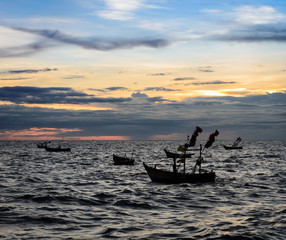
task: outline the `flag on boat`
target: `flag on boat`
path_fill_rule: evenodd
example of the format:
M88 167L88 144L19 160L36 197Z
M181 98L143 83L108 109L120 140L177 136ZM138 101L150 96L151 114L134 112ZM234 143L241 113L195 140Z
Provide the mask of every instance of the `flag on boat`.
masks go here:
M181 145L180 144L177 150L178 151L183 152L187 151L186 150L185 146Z
M232 147L237 147L237 146L241 141L242 140L239 136L233 144Z
M215 137L219 135L219 131L217 130L209 136L209 140L208 141L205 145L205 148L209 148L214 142L215 141Z
M193 134L188 144L188 146L195 146L196 142L196 139L200 132L201 133L203 130L198 126L196 126L196 129Z

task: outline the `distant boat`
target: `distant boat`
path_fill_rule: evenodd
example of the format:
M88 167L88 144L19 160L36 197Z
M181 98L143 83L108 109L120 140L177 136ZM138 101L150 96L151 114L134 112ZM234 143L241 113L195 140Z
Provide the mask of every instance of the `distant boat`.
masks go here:
M225 150L233 150L242 149L243 147L242 146L238 146L238 144L243 140L239 137L238 137L235 142L234 142L232 146L228 146L224 145L223 146Z
M114 165L134 165L135 161L135 159L126 157L123 157L113 154L113 157Z
M183 154L181 153L175 153L171 152L166 149L164 149L164 151L166 154L167 158L178 158ZM184 156L187 158L189 158L193 155L195 154L189 153Z
M45 150L49 152L67 152L71 151L71 148L63 148L60 146L56 147L45 147Z
M242 146L238 147L228 146L224 145L222 146L226 149L224 150L232 150L243 149L243 147Z

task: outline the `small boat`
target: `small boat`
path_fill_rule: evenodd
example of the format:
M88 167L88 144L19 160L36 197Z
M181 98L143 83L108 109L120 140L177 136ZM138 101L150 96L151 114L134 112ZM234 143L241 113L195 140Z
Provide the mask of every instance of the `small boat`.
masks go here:
M200 152L199 156L196 161L195 165L191 173L186 173L186 152L189 146L194 146L194 144L188 144L182 145L178 147L178 151L182 151L184 153L179 156L179 161L173 156L173 171L170 171L161 169L157 169L156 166L152 167L143 162L143 165L147 173L152 181L155 182L172 184L185 183L198 183L215 182L216 176L215 172L212 171L210 172L201 169L201 164L203 160L202 154L205 149L210 147L215 140L215 138L219 133L217 130L215 133L211 134L208 141L205 145L203 149L201 144L200 147ZM179 167L178 168L177 163L183 163L183 171L181 172L178 171ZM200 167L198 173L196 173L196 166Z
M135 159L126 157L123 157L113 154L113 157L114 165L134 165Z
M241 141L242 139L239 137L238 137L235 142L234 142L232 146L228 146L224 145L223 146L225 150L233 150L242 149L243 147L242 146L238 146L238 145Z
M232 150L243 149L243 147L242 146L238 147L239 146L236 147L223 145L224 149L227 150Z
M215 172L211 171L212 172L196 173L180 173L157 169L158 168L149 166L143 162L144 167L148 174L150 178L153 182L166 183L172 184L183 183L196 183L215 182L216 177Z
M71 151L71 148L63 148L60 146L56 147L45 147L45 150L49 152L67 152Z
M164 151L166 154L167 158L178 158L183 154L181 153L175 153L171 152L166 149L164 149ZM189 153L184 156L187 158L189 158L193 155L195 154Z

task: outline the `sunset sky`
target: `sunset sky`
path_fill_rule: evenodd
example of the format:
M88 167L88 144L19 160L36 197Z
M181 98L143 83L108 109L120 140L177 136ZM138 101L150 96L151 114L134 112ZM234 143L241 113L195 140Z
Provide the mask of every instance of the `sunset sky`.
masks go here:
M199 0L28 0L17 0L9 1L1 0L0 5L0 140L13 139L23 140L30 139L135 139L155 140L160 139L185 139L187 135L191 135L197 124L204 130L201 137L205 138L216 129L220 131L219 139L234 139L239 136L245 139L286 139L286 0L280 0L231 0L227 1Z

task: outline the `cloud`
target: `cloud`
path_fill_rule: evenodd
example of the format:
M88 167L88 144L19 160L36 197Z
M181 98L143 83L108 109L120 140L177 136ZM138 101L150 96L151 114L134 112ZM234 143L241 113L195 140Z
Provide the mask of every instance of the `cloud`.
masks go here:
M135 92L137 93L132 93L131 97L132 95L132 98L148 98L148 95L144 94L145 93Z
M162 97L151 97L147 99L147 101L155 103L162 102L177 102L175 101L171 101L173 100L166 99Z
M248 42L255 42L268 41L285 42L286 40L286 28L282 27L279 26L281 25L255 25L257 26L246 27L239 29L229 31L227 34L214 36L211 38L215 40L225 41L229 41Z
M0 56L1 58L18 57L22 57L32 55L48 48L53 47L53 45L48 43L44 41L39 41L37 42L36 42L20 46L10 47L0 48Z
M82 131L82 130L77 128L73 129L61 128L43 128L31 127L33 128L18 130L5 130L0 131L0 139L15 139L31 137L35 137L39 136L48 138L52 136L61 135L68 133Z
M278 22L284 19L285 19L286 15L280 13L276 11L274 7L268 6L258 6L260 7L248 5L244 5L236 9L235 10L233 14L235 18L235 21L239 23L248 25L265 24L269 24Z
M173 80L177 81L181 81L190 80L194 80L197 78L191 77L185 77L183 78L176 78Z
M162 91L166 92L175 91L179 91L181 90L170 89L162 87L147 87L149 88L145 88L144 91Z
M63 78L64 79L81 79L86 77L82 75L81 75L70 75Z
M152 73L154 74L149 74L147 75L154 76L162 76L169 75L169 73Z
M106 88L106 90L111 91L125 90L128 90L128 88L122 87L108 87L110 88Z
M75 45L87 49L106 51L118 49L132 48L137 47L144 47L159 48L164 47L170 44L170 42L164 39L157 38L153 39L133 39L111 40L92 38L91 37L87 38L77 37L66 34L58 30L54 30L42 29L38 30L21 27L13 27L12 29L41 36L41 37L62 43L67 44Z
M224 84L233 84L237 82L229 81L231 82L221 81L211 81L209 82L200 82L190 83L193 85L209 85Z
M0 79L0 80L7 81L11 81L24 80L31 79L29 78L2 78L4 79Z
M254 95L246 97L198 97L186 99L180 102L176 101L168 102L161 98L150 98L145 94L136 92L140 101L134 102L127 101L120 103L118 111L108 110L95 110L91 111L85 110L71 110L28 107L16 105L0 105L0 122L2 131L21 130L34 128L79 129L83 131L66 132L65 136L79 137L82 136L130 136L130 139L150 139L156 135L167 135L171 133L184 134L185 136L193 131L193 127L199 124L206 132L217 129L223 134L224 131L231 131L235 132L245 139L285 139L285 131L286 127L285 120L286 111L285 113L286 92L282 93L271 93L263 95ZM141 99L142 94L145 98Z
M46 72L55 71L59 70L56 68L50 69L52 68L45 68L43 69L32 69L16 70L12 70L4 72L0 72L0 74L24 74L28 73L29 74L33 73Z
M107 9L105 10L95 12L98 16L103 18L122 21L127 20L134 18L134 12L144 7L145 8L158 8L153 5L149 5L145 4L146 0L126 0L122 1L114 0L105 0L103 1L106 3Z
M214 72L211 68L213 67L209 66L206 66L204 67L200 67L199 66L198 71L207 73Z
M207 35L203 35L200 37L210 40L230 41L247 42L256 42L267 41L286 42L286 30L285 25L286 15L281 13L277 11L274 7L265 5L259 6L245 5L231 11L227 13L225 12L217 13L218 17L224 16L230 24L227 29L227 24L223 31L215 31ZM216 11L212 11L211 14L216 14Z
M110 88L99 89L89 88L88 90L101 92L105 92L118 91L125 91L130 89L123 87L108 87Z
M75 91L75 90L71 88L57 87L45 88L33 87L25 86L27 87L19 86L14 87L4 87L0 88L0 101L7 101L18 104L79 104L102 103L118 103L131 101L131 98L100 98L79 91Z

